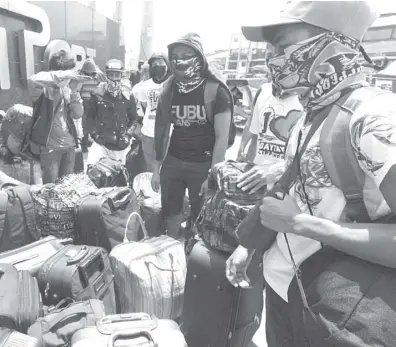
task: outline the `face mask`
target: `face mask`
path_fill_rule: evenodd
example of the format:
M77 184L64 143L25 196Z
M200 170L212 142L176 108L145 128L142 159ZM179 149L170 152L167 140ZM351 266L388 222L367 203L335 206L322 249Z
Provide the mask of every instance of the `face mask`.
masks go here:
M114 98L118 98L121 94L122 92L122 88L121 81L114 81L110 80L107 84L106 87L106 91L110 93Z
M153 76L156 80L157 81L162 82L163 78L166 76L167 68L165 65L160 65L152 67L152 70Z
M284 54L273 57L268 60L268 66L272 75L273 91L274 96L282 98L292 95L298 95L303 98L309 98L308 107L316 104L320 104L331 95L336 94L342 89L351 84L351 77L356 75L361 71L361 67L357 60L359 55L359 42L353 39L340 34L328 32L290 46L286 48Z
M202 73L203 65L200 58L194 55L194 57L182 59L172 59L172 67L174 74L176 82L179 88L179 92L183 93L187 93L197 88L203 82Z

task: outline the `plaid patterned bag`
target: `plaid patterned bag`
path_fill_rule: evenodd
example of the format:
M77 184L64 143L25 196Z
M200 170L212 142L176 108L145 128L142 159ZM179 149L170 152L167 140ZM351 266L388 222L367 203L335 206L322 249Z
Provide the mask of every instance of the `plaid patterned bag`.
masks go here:
M54 183L43 185L41 189L32 193L36 213L37 227L43 236L47 236L51 235L60 238L69 238L76 239L75 226L75 207L78 200L98 190L89 177L84 173L68 175L58 180Z

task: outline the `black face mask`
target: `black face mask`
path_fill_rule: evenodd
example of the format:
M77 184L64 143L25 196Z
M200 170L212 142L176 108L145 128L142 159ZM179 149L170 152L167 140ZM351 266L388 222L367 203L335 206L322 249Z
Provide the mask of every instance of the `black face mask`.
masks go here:
M165 79L167 71L167 67L163 65L158 65L160 66L156 66L152 67L152 71L153 79L157 82L161 83Z

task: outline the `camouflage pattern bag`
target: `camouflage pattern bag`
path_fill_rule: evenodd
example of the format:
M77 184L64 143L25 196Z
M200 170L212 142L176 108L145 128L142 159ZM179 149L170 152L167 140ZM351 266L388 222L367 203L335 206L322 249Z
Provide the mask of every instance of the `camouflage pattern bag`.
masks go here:
M196 222L198 234L202 240L212 248L218 250L229 253L232 253L238 245L236 238L235 231L240 223L247 215L250 209L254 207L254 204L242 205L236 202L231 201L224 193L223 191L218 191L212 196L207 198L204 203L200 214Z
M256 192L252 194L248 193L237 187L237 181L241 175L247 172L255 166L255 164L246 162L237 162L231 160L224 162L220 163L214 166L211 171L211 178L215 183L216 189L223 191L225 196L236 201L241 201L245 203L249 203L254 204L253 202L257 202L261 198L263 198L266 191L266 186L260 189Z
M71 238L76 241L75 218L75 206L80 199L99 190L85 173L67 175L53 183L43 185L38 191L32 192L33 200L35 208L37 227L43 237L51 235L60 238Z

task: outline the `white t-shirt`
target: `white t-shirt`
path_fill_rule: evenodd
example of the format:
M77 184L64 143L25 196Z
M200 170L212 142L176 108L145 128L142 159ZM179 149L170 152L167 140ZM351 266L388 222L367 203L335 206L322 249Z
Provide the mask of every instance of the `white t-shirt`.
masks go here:
M154 132L156 112L159 94L162 88L163 84L159 84L155 83L152 79L148 79L150 80L145 81L140 88L138 98L139 102L143 102L146 103L146 109L143 120L143 125L141 131L143 135L150 137L154 137Z
M291 128L302 115L303 109L297 96L292 96L285 99L279 99L273 96L271 82L262 87L262 90L257 100L254 110L250 127L250 133L257 135L257 152L254 161L255 164L264 164L262 163L274 164L279 162L285 158L285 148L287 137Z
M385 216L391 212L379 188L382 181L392 166L396 164L396 94L389 93L375 97L357 109L350 122L350 130L352 145L361 168L365 172L364 201L369 215L372 220ZM301 158L300 166L306 192L314 216L335 221L339 221L346 202L343 192L334 186L325 167L319 143L323 123L313 136ZM289 286L294 276L294 270L284 236L281 232L274 243L264 256L264 276L268 284L286 301L288 300L287 294ZM292 234L288 234L288 240L297 266L321 248L320 242ZM301 145L303 144L311 125L304 125L305 117L302 117L292 130L286 152L286 162L290 165L295 154L300 130L302 131ZM289 193L296 201L303 213L310 214L303 190L303 186L298 176Z

